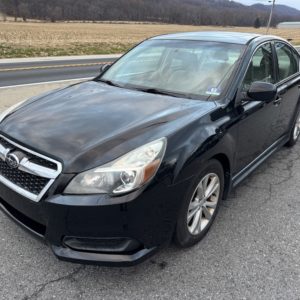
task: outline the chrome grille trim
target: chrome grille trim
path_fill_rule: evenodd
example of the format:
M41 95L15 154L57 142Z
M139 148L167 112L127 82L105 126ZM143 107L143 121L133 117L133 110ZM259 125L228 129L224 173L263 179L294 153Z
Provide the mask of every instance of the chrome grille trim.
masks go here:
M8 148L3 147L0 143L0 160L1 158L4 162L5 159L7 154L9 153L10 149Z
M51 179L55 179L58 175L59 174L58 171L53 170L36 164L29 161L28 158L23 158L20 163L19 170L35 175L42 177Z
M0 138L4 139L6 141L10 144L16 147L17 149L33 155L40 158L53 163L57 166L56 170L51 169L29 161L27 157L23 157L19 165L18 170L23 171L21 172L32 174L41 177L49 179L49 181L38 195L26 190L12 182L0 174L0 181L5 185L14 191L27 198L35 202L39 202L44 195L62 171L62 164L59 162L22 146L16 143L4 136L0 134ZM5 161L8 154L13 148L6 148L0 143L0 159Z

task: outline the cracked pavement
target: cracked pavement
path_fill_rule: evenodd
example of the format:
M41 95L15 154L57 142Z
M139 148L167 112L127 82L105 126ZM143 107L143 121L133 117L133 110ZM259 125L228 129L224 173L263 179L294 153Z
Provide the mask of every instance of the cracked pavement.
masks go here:
M300 299L300 147L300 141L293 149L284 148L276 153L264 163L232 192L228 200L223 202L215 223L204 240L193 248L181 250L171 245L140 265L128 268L114 268L78 265L59 261L53 256L49 248L21 229L2 213L0 213L0 251L1 255L0 276L0 299L178 299Z

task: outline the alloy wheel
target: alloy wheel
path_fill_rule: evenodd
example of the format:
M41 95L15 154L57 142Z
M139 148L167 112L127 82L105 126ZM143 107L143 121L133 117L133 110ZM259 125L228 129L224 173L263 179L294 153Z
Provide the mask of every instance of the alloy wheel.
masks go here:
M295 124L293 132L293 138L295 141L298 137L300 133L300 115L299 115Z
M193 235L197 235L206 228L214 214L216 210L219 199L220 193L220 180L217 174L213 173L209 173L202 178L194 192L188 208L187 217L187 224L189 232Z

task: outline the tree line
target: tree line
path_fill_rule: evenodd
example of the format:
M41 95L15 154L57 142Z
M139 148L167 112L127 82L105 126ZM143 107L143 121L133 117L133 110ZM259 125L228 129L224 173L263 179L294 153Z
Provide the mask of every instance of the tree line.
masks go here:
M257 26L258 24L265 25L269 15L267 11L262 12L254 8L245 6L228 0L121 0L21 0L0 0L0 10L3 14L17 18L21 18L25 21L28 19L36 19L55 22L68 20L93 21L139 21L170 23L200 25L239 26ZM282 21L292 21L297 20L295 16L284 15L276 13L273 19L273 26Z

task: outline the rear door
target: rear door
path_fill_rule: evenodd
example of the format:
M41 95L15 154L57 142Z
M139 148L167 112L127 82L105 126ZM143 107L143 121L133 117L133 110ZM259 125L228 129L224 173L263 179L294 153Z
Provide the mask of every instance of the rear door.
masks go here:
M287 44L283 42L279 41L275 41L274 46L277 59L277 76L278 96L281 100L280 109L280 114L278 119L278 123L276 127L277 133L277 138L288 132L295 115L296 109L300 94L300 90L299 86L300 82L299 63L299 56L294 49Z

